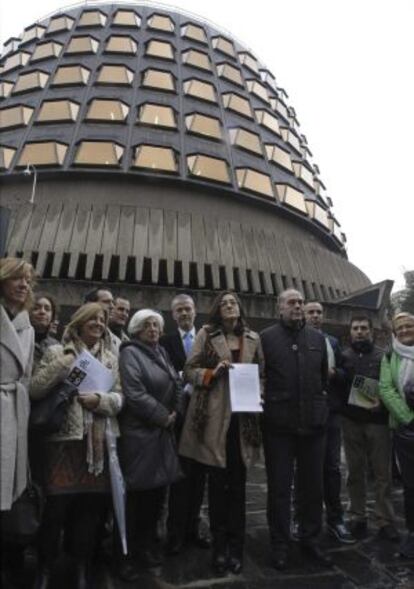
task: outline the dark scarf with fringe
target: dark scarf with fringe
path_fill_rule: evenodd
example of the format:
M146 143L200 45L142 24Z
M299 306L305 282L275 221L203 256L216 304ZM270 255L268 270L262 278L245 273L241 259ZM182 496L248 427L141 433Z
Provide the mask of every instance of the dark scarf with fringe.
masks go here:
M209 387L197 386L193 392L195 399L195 408L192 422L192 428L195 432L200 443L204 443L204 437L208 419ZM259 422L259 415L252 413L240 413L240 425L242 440L248 445L257 448L261 446L261 434ZM210 339L207 339L205 347L204 354L203 368L214 369L220 360L215 351L211 343ZM240 336L240 359L242 356L243 336Z

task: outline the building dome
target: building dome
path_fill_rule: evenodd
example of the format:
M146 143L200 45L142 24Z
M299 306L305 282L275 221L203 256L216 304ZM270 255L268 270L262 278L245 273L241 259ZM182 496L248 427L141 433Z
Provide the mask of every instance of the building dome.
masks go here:
M298 287L307 297L330 301L369 285L367 277L347 260L342 231L331 210L316 166L311 164L306 138L301 134L294 109L288 105L286 92L278 86L272 73L243 45L227 33L198 17L158 5L131 3L82 4L46 17L26 28L21 37L7 41L1 61L0 101L2 201L12 209L6 253L32 258L40 277L79 284L86 280L203 290L230 288L251 295L274 295L287 287ZM36 179L34 204L28 202Z

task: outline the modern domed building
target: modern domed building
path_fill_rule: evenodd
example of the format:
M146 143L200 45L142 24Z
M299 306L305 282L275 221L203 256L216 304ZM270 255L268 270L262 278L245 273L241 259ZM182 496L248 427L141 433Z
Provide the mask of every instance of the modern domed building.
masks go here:
M311 153L286 94L263 63L233 37L200 18L157 5L105 2L79 5L39 20L26 28L20 37L8 40L1 61L0 103L2 204L11 208L6 253L30 258L48 289L54 291L65 306L77 305L91 282L106 281L111 289L127 291L135 307L148 303L166 310L175 291L191 290L204 311L216 290L231 287L242 294L253 317L273 317L275 295L287 286L301 289L307 297L326 301L328 305L370 285L368 278L347 260L342 230L330 207L317 167L310 162Z

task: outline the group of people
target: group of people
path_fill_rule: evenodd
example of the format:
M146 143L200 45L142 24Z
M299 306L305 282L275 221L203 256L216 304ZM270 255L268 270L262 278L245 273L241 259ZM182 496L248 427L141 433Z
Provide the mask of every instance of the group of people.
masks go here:
M130 317L130 303L126 297L114 297L105 286L86 293L84 304L75 311L59 340L50 334L59 313L54 299L47 293L36 292L34 268L21 258L0 259L0 383L1 437L0 524L33 478L42 488L46 501L36 543L38 566L35 589L48 589L57 558L62 549L74 559L74 588L90 588L93 562L102 547L103 539L113 534L113 563L123 581L137 580L143 568L160 575L164 555L177 555L190 544L212 551L212 566L216 575L242 572L246 524L246 471L259 459L263 447L267 477L267 513L273 567L281 571L288 567L292 542L298 542L304 554L324 567L332 566L332 560L319 544L325 504L326 528L339 542L351 544L368 534L367 499L367 474L374 478L376 523L381 538L393 542L400 540L391 498L391 469L393 449L397 457L404 493L407 532L399 548L402 557L414 558L414 315L400 313L392 319L392 339L388 352L376 347L371 319L364 315L351 318L349 347L342 351L337 340L323 332L323 307L319 301L305 301L300 291L288 289L278 295L279 321L259 334L249 329L241 301L235 292L225 291L216 295L205 326L195 329L196 307L190 294L175 295L170 306L176 329L164 335L164 319L156 309L140 309ZM52 395L69 378L77 359L87 350L112 375L107 389L79 392L70 399L58 432L40 435L29 428L30 408ZM257 365L262 408L260 412L233 412L228 374L237 363ZM108 439L116 440L116 450L126 488L126 553L118 520L112 516ZM341 501L341 457L342 437L346 457L349 504L347 519ZM204 494L208 495L209 527L200 516ZM16 547L3 541L3 556L16 554ZM167 537L161 537L164 519Z

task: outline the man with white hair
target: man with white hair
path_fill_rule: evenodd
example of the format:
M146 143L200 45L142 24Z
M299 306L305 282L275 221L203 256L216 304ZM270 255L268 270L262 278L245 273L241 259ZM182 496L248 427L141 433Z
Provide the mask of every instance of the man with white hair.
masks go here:
M189 459L181 457L181 465L186 478L170 486L167 526L167 553L172 554L178 554L186 543L191 543L201 548L210 548L210 538L202 530L200 524L200 511L204 493L205 481L205 471L203 466ZM194 300L187 294L179 294L172 299L171 306L172 315L178 327L161 339L161 345L167 350L173 365L177 372L181 373L187 358L191 353L196 333L194 325L196 310ZM186 388L187 396L187 405L191 391L188 384ZM177 431L178 439L182 431Z
M261 337L265 362L265 386L263 420L263 437L267 475L268 494L267 512L274 567L279 570L287 568L291 540L290 531L290 514L293 477L296 466L296 491L298 526L298 538L303 552L310 558L323 566L332 566L331 558L322 552L318 540L322 522L323 484L323 466L326 422L328 417L327 388L328 364L325 338L321 333L305 323L303 294L293 288L282 292L279 297L279 322L262 332Z

